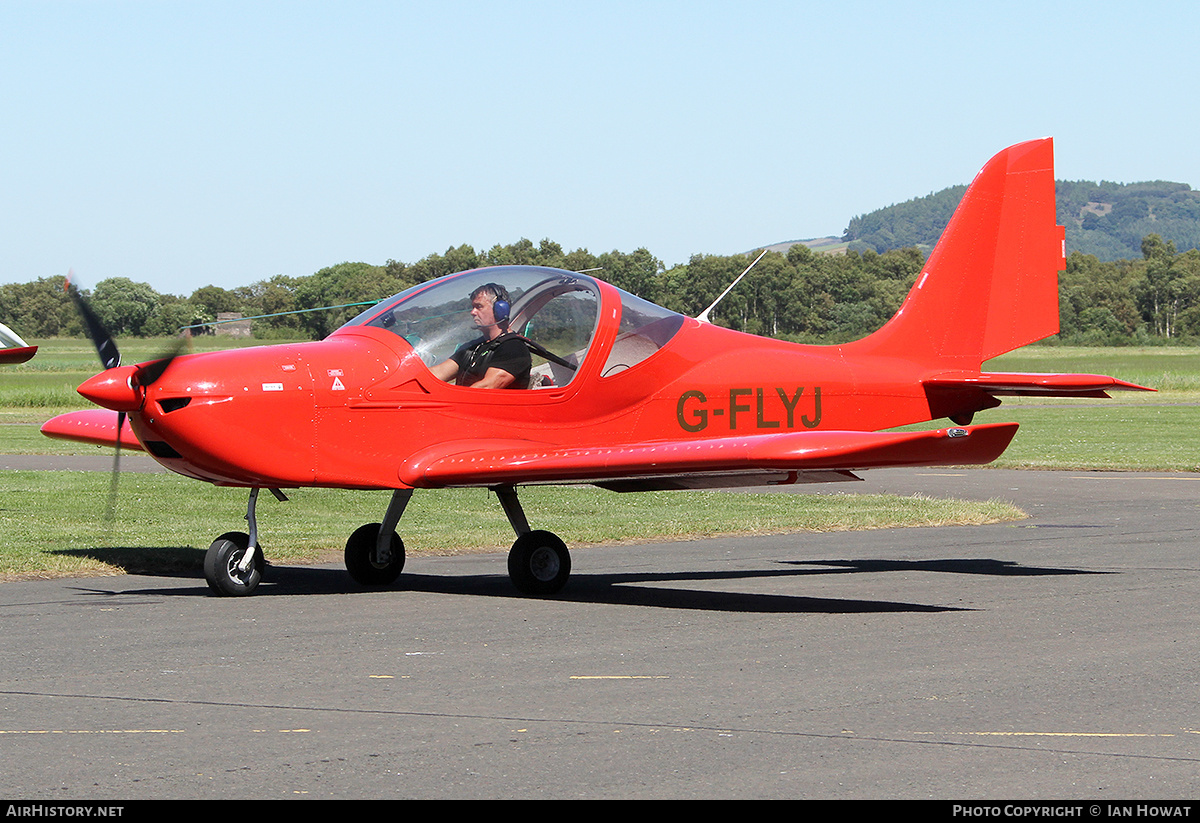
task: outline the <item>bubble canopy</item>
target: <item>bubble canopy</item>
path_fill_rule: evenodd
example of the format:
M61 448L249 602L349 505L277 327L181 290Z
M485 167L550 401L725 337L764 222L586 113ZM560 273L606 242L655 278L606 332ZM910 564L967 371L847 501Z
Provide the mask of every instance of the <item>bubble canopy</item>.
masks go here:
M597 332L602 297L599 282L585 275L544 267L504 266L478 269L447 276L414 286L368 309L345 325L382 327L406 340L426 365L431 366L451 356L459 347L478 340L481 334L470 313L472 293L484 285L500 285L507 291L511 307L509 331L522 336L556 356L555 362L546 362L546 358L534 357L534 387L562 385L570 381L591 348ZM670 334L656 334L655 350L683 324L683 317L616 288L622 304L620 330L624 335L651 324L661 329L665 320Z

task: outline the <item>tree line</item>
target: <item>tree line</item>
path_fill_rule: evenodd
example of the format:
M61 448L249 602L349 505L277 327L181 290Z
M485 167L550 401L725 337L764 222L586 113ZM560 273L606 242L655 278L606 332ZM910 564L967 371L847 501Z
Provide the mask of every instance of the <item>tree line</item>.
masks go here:
M101 281L86 295L104 323L117 338L174 335L189 327L195 334L212 333L218 313L233 312L253 318L256 339L321 339L372 303L434 277L481 266L519 264L589 271L623 289L688 316L697 316L748 266L753 255L694 255L687 263L669 268L647 250L594 254L584 249L568 251L548 239L537 244L525 239L481 252L466 244L409 264L393 260L381 265L347 261L304 277L278 276L233 289L205 285L187 297L159 293L148 285L117 276ZM877 329L896 312L920 272L926 253L919 246L825 254L796 243L785 252L768 252L714 310L712 321L731 328L797 342L836 343L859 338ZM1061 343L1081 345L1137 345L1200 342L1200 250L1176 251L1175 245L1154 234L1142 239L1140 258L1108 261L1074 250L1060 279ZM0 319L26 338L81 336L85 333L62 276L0 286Z
M1187 184L1162 181L1121 184L1104 181L1099 182L1058 180L1055 184L1056 221L1066 228L1067 247L1107 262L1139 258L1142 239L1153 234L1170 241L1181 251L1200 247L1200 194ZM872 250L880 253L896 248L916 246L928 252L946 226L968 187L961 185L852 218L842 238L852 249L861 252Z

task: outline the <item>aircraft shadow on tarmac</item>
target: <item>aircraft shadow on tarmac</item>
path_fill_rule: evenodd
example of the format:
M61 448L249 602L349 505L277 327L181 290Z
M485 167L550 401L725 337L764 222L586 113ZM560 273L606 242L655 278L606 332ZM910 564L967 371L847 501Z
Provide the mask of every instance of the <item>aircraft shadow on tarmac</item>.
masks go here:
M1090 571L1077 569L1024 566L1010 561L974 558L970 559L945 559L912 561L881 559L784 561L790 563L830 567L825 573L847 573L908 571L939 572L959 574L998 576L1029 576L1107 574L1112 572Z
M808 577L814 575L853 574L913 571L977 575L1026 576L1104 574L1085 570L1023 566L1013 562L990 559L949 559L908 561L881 559L780 561L780 569L652 572L595 574L575 573L566 588L552 599L557 601L744 613L788 613L843 614L893 612L940 612L971 611L965 608L878 600L823 598L794 595L728 591L711 588L668 588L661 585ZM268 566L255 597L337 594L386 594L400 596L407 592L510 598L525 598L512 587L501 562L495 575L434 575L406 572L390 587L370 590L355 584L343 569L317 566ZM205 596L209 590L200 578L195 585L122 591L122 595ZM193 579L201 576L196 569L177 566L173 572L160 568L129 573ZM112 559L118 549L71 551ZM202 555L201 550L176 548L182 561L190 551ZM97 595L109 592L79 587Z
M166 577L193 577L202 573L205 550L192 547L141 547L111 546L58 550L47 552L54 555L95 560L120 569L131 575L146 575Z

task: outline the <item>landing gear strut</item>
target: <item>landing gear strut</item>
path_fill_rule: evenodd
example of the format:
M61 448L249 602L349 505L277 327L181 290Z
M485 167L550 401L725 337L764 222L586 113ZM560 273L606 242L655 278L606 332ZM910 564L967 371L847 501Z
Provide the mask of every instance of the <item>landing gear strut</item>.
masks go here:
M549 596L560 590L569 578L571 566L570 555L564 542L551 532L531 530L513 486L498 486L492 488L517 536L508 556L508 570L511 581L518 590L529 596ZM352 534L345 547L345 565L352 578L361 585L375 587L391 585L400 574L405 561L404 544L395 530L413 493L412 489L401 489L394 492L382 523L363 525Z
M541 530L531 530L513 486L499 486L493 488L517 536L508 556L507 563L510 579L519 591L529 596L549 596L559 591L566 583L570 575L571 563L569 552L564 542L552 532Z
M206 552L204 563L205 578L211 591L217 595L230 596L243 596L251 594L261 581L265 566L265 560L257 539L256 508L259 488L253 488L250 493L246 517L250 534L239 532L227 532L216 539ZM288 499L277 489L271 489L272 494L281 501Z
M562 589L570 576L571 558L565 543L556 535L548 531L531 529L512 485L492 487L517 537L508 555L507 566L511 582L522 593L531 596L550 596ZM382 522L363 525L348 538L344 554L346 568L353 580L363 586L380 587L389 585L397 579L405 565L405 546L395 530L412 496L413 489L399 489L394 492ZM228 532L215 539L206 554L204 564L205 577L211 590L217 595L242 596L251 594L261 581L266 564L257 537L256 509L259 487L250 491L246 517L250 533ZM287 498L278 489L269 489L276 498L284 502Z
M344 558L346 568L353 580L361 585L373 587L391 585L403 570L405 559L404 543L394 531L412 495L412 489L401 489L394 492L382 523L368 524L357 529L350 537L345 547Z

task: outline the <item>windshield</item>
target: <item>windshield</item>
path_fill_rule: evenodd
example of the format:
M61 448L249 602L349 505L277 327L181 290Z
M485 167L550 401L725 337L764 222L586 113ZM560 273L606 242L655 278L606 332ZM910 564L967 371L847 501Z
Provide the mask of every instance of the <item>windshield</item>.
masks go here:
M554 269L534 267L493 267L451 275L415 286L365 311L346 325L368 325L386 329L404 338L428 367L448 359L458 348L479 338L480 332L471 315L471 294L481 286L498 283L508 292L511 306L509 331L518 333L546 351L543 355L534 350L530 387L538 388L564 385L571 380L591 345L599 314L600 292L592 278Z
M621 373L645 360L667 344L681 328L685 320L683 316L623 291L619 290L622 306L618 334L601 373L605 377Z

